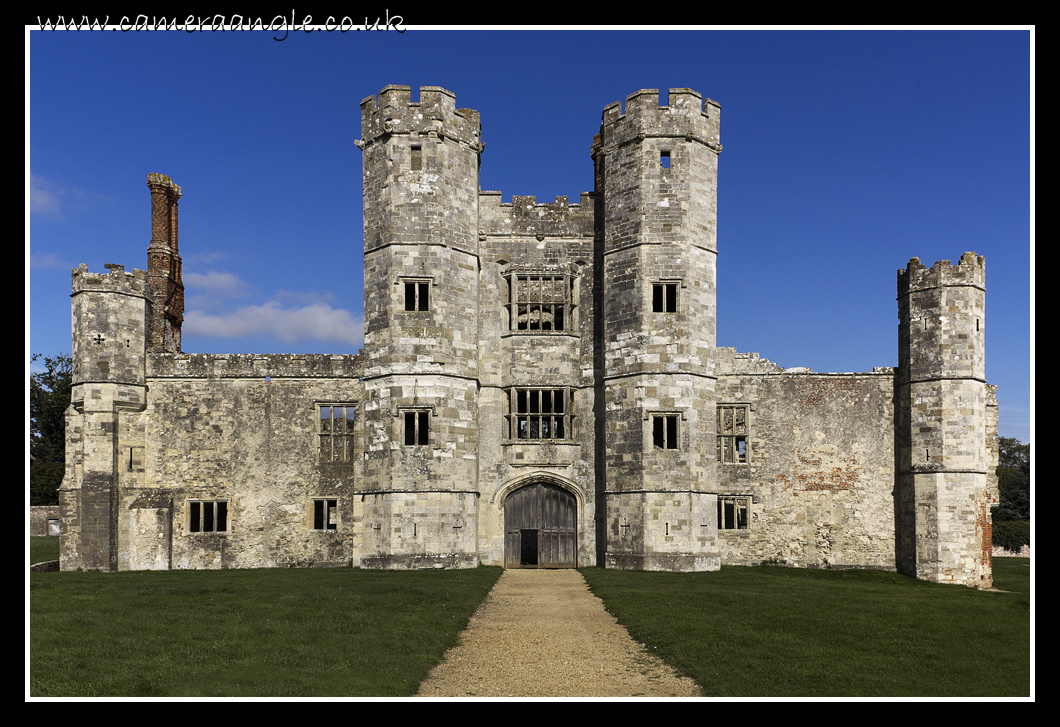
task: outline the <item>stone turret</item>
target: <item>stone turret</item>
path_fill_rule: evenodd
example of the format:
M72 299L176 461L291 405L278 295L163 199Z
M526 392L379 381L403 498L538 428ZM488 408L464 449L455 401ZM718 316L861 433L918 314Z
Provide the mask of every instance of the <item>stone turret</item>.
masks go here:
M598 194L602 195L603 331L603 383L606 417L607 563L609 567L678 570L714 570L721 566L717 550L715 374L712 361L716 326L716 228L720 106L688 89L670 89L667 106L660 106L656 90L639 91L627 98L625 115L617 103L607 107L593 149Z
M968 251L955 266L945 259L928 269L914 257L905 270L898 270L899 348L896 396L899 502L897 569L921 579L987 588L992 585L990 547L991 531L990 506L997 503L991 472L996 465L994 447L987 440L988 433L997 431L993 390L985 382L985 260Z
M454 94L439 87L421 87L419 102L412 102L408 86L389 86L361 103L364 186L364 275L367 366L365 414L366 438L365 489L373 494L365 501L366 545L362 566L391 568L477 565L476 518L478 387L478 173L481 144L478 112L456 108ZM413 499L417 507L405 507Z
M147 322L152 308L147 274L142 269L127 273L122 265L108 264L106 274L89 273L85 264L72 271L72 403L67 412L67 470L59 495L66 531L62 540L61 565L63 570L76 569L113 571L118 567L116 510L119 483L116 465L123 460L120 443L122 412L141 411L146 403L145 367Z

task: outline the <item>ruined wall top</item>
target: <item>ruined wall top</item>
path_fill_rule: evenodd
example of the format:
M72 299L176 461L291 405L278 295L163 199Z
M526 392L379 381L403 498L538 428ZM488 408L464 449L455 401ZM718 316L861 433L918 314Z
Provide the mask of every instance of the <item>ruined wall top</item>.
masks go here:
M704 143L720 152L720 104L710 99L705 99L696 91L686 88L669 89L668 106L659 106L659 93L657 89L640 90L627 97L624 115L619 101L606 106L603 112L600 135L594 139L594 146L622 144L640 137L685 137Z
M456 109L455 94L443 88L434 86L420 86L420 101L416 103L411 102L411 90L409 86L388 85L376 96L369 96L361 102L362 139L357 142L361 148L388 135L407 134L434 135L440 138L450 138L467 144L477 151L482 151L480 114L472 109Z
M563 237L592 236L594 232L595 216L592 198L590 192L582 192L579 203L571 203L567 196L557 196L555 202L537 202L535 196L513 196L511 203L503 203L501 192L481 191L479 197L479 215L480 235L496 235L559 236Z
M79 267L72 270L72 296L85 291L98 292L110 292L148 298L147 275L146 271L135 269L131 272L125 271L124 265L114 264L106 264L109 273L88 273L87 264L82 263Z
M966 286L979 288L985 291L985 257L977 256L975 252L964 252L957 265L951 265L949 260L938 261L930 268L925 267L918 258L912 258L905 270L899 269L897 273L897 284L899 297L911 291L924 290L941 287L954 286Z

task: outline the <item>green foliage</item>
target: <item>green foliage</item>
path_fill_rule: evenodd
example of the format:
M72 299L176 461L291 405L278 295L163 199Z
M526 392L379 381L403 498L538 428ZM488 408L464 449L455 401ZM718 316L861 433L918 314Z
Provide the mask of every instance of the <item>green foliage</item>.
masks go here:
M30 573L29 687L31 696L274 697L410 696L447 650L458 643L459 635L502 572L497 566L478 569L404 572L359 570L354 568L183 571Z
M1017 552L1025 545L1030 545L1030 523L1026 521L999 521L992 524L992 546L1001 547L1008 551Z
M635 639L701 686L705 695L723 697L887 697L1030 696L1029 570L1026 559L998 558L996 586L1012 593L978 591L960 586L929 583L891 572L860 570L809 570L769 566L729 567L710 573L659 573L582 568L591 589ZM1010 567L1003 561L1020 561Z
M58 490L65 472L65 412L71 402L72 374L72 357L62 352L53 358L44 357L45 371L31 374L30 381L30 505L58 505ZM36 361L41 354L33 354L31 360Z
M1030 445L1021 443L1014 438L999 437L999 464L997 468L999 491L999 506L993 509L992 518L995 523L1001 521L1030 521Z

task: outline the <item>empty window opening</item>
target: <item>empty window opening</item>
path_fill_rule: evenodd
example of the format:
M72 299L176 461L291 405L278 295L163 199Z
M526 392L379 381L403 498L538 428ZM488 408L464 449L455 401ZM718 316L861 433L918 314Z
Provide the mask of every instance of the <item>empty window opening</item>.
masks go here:
M718 497L718 530L747 529L749 520L750 497Z
M424 410L419 411L406 411L404 414L404 444L408 446L421 445L428 445L429 423L429 412Z
M662 151L660 154L660 163L662 168L666 169L670 169L670 151Z
M426 281L408 281L404 283L405 298L404 305L405 311L429 311L429 294L430 282Z
M657 283L653 285L653 312L659 312L674 313L677 309L677 283Z
M333 499L317 499L313 501L314 509L314 530L336 530L338 518L337 509L337 500Z
M214 501L189 501L189 532L227 532L227 500L218 500Z
M568 435L569 421L566 389L516 389L510 392L510 412L508 417L510 424L510 437L514 439L539 440L566 439Z
M352 462L354 456L355 406L348 404L318 404L318 449L320 462Z
M566 275L512 275L510 279L510 303L512 319L511 330L550 332L567 330L567 316L570 309L572 278Z
M976 318L976 331L979 332L980 328L980 319L978 318Z
M412 145L411 150L411 171L418 171L422 170L422 145Z
M748 418L749 405L717 405L717 458L719 462L728 463L746 463L748 459L748 437L749 433Z
M664 449L678 449L678 426L679 414L653 415L653 442L655 448Z

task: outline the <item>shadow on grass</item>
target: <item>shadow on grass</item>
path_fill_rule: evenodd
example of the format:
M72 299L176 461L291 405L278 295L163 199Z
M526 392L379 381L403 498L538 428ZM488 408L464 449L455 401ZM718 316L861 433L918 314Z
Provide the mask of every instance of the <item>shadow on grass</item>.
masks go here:
M30 573L30 696L382 696L409 696L452 645L501 573L499 566L464 570L398 572L351 569L303 569L89 573Z

